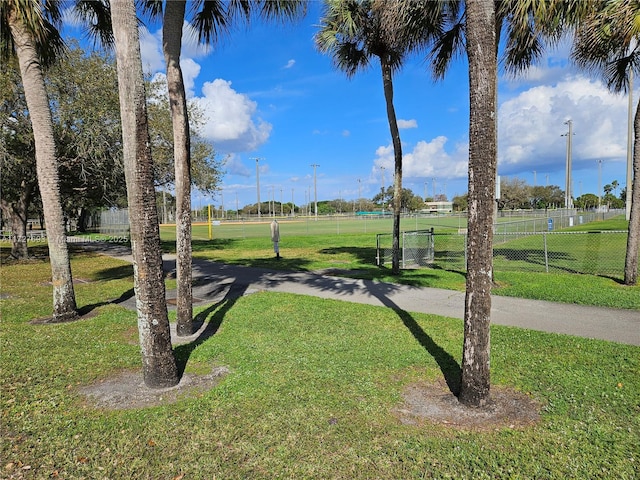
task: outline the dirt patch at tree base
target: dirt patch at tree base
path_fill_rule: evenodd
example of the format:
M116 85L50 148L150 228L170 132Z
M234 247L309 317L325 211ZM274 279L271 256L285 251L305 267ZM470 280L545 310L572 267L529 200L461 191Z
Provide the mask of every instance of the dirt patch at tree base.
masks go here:
M426 421L447 426L454 428L472 430L490 430L506 428L521 428L533 425L539 421L540 406L530 395L505 387L492 386L489 403L485 406L476 408L463 405L458 400L443 383L414 383L405 387L403 394L403 404L395 408L393 412L403 424L414 425L420 425Z
M143 408L174 403L180 399L194 396L207 391L216 386L229 371L228 367L215 367L209 374L184 374L178 385L172 387L153 389L146 386L143 381L142 371L126 371L88 386L81 387L78 391L86 397L86 401L89 406L110 410L119 410Z

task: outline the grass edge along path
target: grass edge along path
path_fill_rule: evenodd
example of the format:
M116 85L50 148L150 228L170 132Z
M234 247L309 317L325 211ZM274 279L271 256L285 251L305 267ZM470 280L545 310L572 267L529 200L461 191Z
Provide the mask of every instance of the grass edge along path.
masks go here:
M404 319L392 309L286 294L264 292L243 297L233 302L199 308L195 312L217 326L217 333L202 343L176 347L176 353L186 361L187 372L202 372L223 364L231 371L216 388L158 407L119 411L95 409L77 392L80 386L139 367L135 313L106 302L126 294L131 285L130 266L113 259L83 255L73 258L73 271L87 282L77 286L80 306L90 306L94 316L78 322L55 325L31 325L29 320L47 314L51 302L46 269L39 263L3 266L3 292L11 296L1 302L3 320L0 326L2 430L1 469L3 478L342 478L346 479L391 478L637 478L639 472L640 406L640 348L607 342L498 326L492 326L492 372L494 388L512 387L532 397L541 404L541 421L529 427L477 431L456 429L427 422L405 425L391 411L400 404L403 389L414 382L442 382L448 365L454 369L461 355L462 321L428 315L408 313Z

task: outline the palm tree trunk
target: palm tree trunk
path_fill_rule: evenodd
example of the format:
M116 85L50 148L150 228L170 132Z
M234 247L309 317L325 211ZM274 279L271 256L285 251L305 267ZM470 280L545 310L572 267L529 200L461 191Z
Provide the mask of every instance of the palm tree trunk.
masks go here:
M634 131L633 170L633 179L632 186L627 185L627 188L631 188L631 194L632 198L630 214L624 274L624 281L625 285L636 285L638 274L638 258L640 254L640 102L639 100L634 119Z
M9 24L19 63L27 105L31 119L35 143L37 177L42 200L52 274L53 296L53 311L52 322L70 321L77 318L77 310L63 215L60 197L58 168L57 164L52 120L41 66L33 38L9 3Z
M182 31L184 21L186 1L170 1L166 2L163 26L163 45L166 64L168 89L173 128L176 201L176 250L177 254L176 265L177 287L177 335L188 336L193 333L192 280L191 215L191 182L190 137L186 96L180 62Z
M145 384L153 389L176 385L179 381L176 361L173 352L167 311L158 218L153 177L153 164L151 155L145 94L136 14L134 0L119 0L111 3L111 8L115 43L123 138L123 154L129 213L134 272L134 285L138 318L138 326Z
M467 0L467 51L469 62L470 113L469 143L468 222L468 261L464 321L464 335L460 403L471 406L483 406L488 402L490 390L490 371L489 367L492 270L493 211L495 186L496 160L495 77L497 73L495 49L495 16L493 0Z
M395 275L399 274L400 268L399 264L400 252L400 220L402 189L402 150L400 137L395 110L393 102L393 88L392 69L387 59L382 56L380 58L382 72L384 92L386 103L387 114L394 151L394 190L393 209L394 215L393 219L392 246L392 273Z

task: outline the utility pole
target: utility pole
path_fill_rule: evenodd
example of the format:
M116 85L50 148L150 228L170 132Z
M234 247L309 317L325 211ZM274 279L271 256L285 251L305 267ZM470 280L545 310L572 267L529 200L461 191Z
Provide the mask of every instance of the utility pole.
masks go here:
M312 164L311 166L313 167L314 171L314 202L315 218L317 222L318 216L317 195L317 185L316 168L320 166L317 164Z
M599 159L595 161L598 163L598 211L600 211L602 203L602 167L603 159Z
M261 210L260 193L259 172L259 160L261 160L261 158L255 157L251 159L254 159L256 162L256 170L257 192L257 209L258 219L262 218L261 217Z
M572 127L572 120L570 119L564 122L568 127L568 133L561 135L567 137L566 165L566 174L565 197L565 208L569 209L573 207L572 192L572 138L573 134Z
M382 213L384 213L385 195L384 189L385 191L384 172L385 168L384 166L380 166L381 176L381 195Z

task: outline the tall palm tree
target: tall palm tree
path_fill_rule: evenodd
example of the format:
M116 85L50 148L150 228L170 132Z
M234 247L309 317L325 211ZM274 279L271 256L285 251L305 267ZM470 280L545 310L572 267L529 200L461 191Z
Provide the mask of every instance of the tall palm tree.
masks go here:
M43 205L52 274L53 296L53 309L52 322L60 322L76 319L78 315L66 237L65 224L60 197L60 186L52 121L43 73L43 65L52 60L65 49L55 25L61 19L56 1L44 2L29 0L6 0L0 4L0 56L5 59L14 52L18 61L34 136L37 177Z
M177 320L177 334L182 337L193 334L191 220L191 164L189 123L185 88L180 63L183 27L186 15L186 1L182 0L164 2L163 27L163 51L165 56L168 92L170 103L174 140L174 154L176 209L176 234ZM294 18L303 12L304 3L298 0L264 0L248 2L227 2L220 0L196 0L192 5L194 24L198 31L200 40L209 43L215 43L221 35L228 34L233 21L238 19L248 22L254 13L268 20ZM162 1L150 0L145 3L146 10L153 16L159 16L162 12Z
M466 17L466 49L469 62L469 84L470 106L469 140L468 223L467 268L464 325L464 336L461 385L459 399L461 403L472 406L484 406L488 401L490 389L490 372L489 367L491 295L493 258L493 227L497 157L496 87L497 67L494 0L467 0Z
M177 335L186 336L193 334L193 319L191 226L191 165L189 124L186 95L180 61L182 42L182 31L185 18L186 1L166 1L163 22L163 48L165 59L168 90L173 130L176 206L176 247L177 309Z
M631 72L640 73L640 4L636 2L623 2L611 0L604 0L590 3L592 9L586 14L577 18L577 27L572 57L578 65L602 75L611 90L618 92L629 90ZM640 251L640 100L636 108L633 128L634 136L632 168L633 174L631 189L631 204L624 273L624 285L636 285L638 277L638 262Z
M393 2L378 2L370 0L325 0L323 17L320 22L320 30L315 37L316 46L323 53L331 55L334 65L345 73L350 78L360 71L369 67L372 58L377 58L381 69L387 116L394 152L394 191L393 204L394 218L393 222L392 273L399 274L399 246L400 218L402 195L402 148L393 99L394 92L393 83L393 76L401 67L404 59L410 50L410 45L402 41L404 37L386 29L382 21L386 9L392 7Z
M123 138L123 154L129 211L134 272L134 285L137 306L139 335L143 366L143 378L147 387L158 388L176 385L180 381L172 348L170 328L166 306L158 216L156 207L152 162L138 29L134 0L118 0L111 3L111 15L115 42Z
M429 11L431 2L427 0L397 0L393 14L385 16L385 22L392 25L395 30L407 36L406 42L428 47L432 73L435 78L443 78L452 60L466 51L469 62L470 97L469 196L469 231L467 251L468 259L465 312L464 347L462 369L462 381L459 399L462 403L478 406L488 402L490 390L490 377L489 362L490 342L489 338L492 273L492 233L497 151L497 67L498 45L501 33L506 33L504 61L507 70L517 72L528 66L541 56L547 41L551 43L560 39L569 18L580 17L588 2L577 0L505 0L498 2L487 0L453 0L442 2L443 16L447 24L440 36L433 41L424 32L422 17ZM407 27L399 29L394 26L398 23Z

